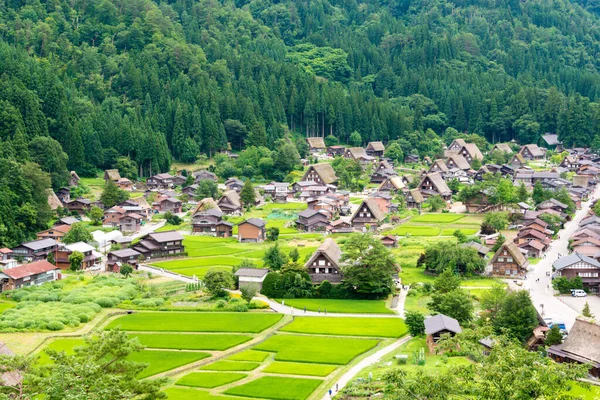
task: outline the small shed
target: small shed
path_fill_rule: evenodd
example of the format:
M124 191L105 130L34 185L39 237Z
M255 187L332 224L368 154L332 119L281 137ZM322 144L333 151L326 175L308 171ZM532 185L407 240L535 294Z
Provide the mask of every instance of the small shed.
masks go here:
M430 352L433 352L437 343L443 334L449 334L453 336L463 331L462 330L457 320L442 314L438 314L424 320L425 332L427 336L426 341Z
M262 285L265 278L269 271L269 269L251 268L241 268L236 271L234 275L239 278L239 288L242 289L243 287L254 288L257 292L262 290Z

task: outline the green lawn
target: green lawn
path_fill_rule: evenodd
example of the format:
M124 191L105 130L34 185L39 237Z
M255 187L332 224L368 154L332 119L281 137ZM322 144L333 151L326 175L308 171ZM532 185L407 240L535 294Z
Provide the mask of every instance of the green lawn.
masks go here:
M416 295L414 296L407 296L405 303L404 309L407 311L416 311L420 312L425 315L429 315L430 311L426 305L431 301L431 296L422 296Z
M182 275L191 277L195 276L200 279L204 278L207 272L212 269L226 271L231 271L233 267L229 266L208 266L200 267L180 268L182 269L174 268L167 268L163 266L160 267Z
M83 338L59 338L52 341L46 346L38 353L39 357L39 363L43 365L51 362L50 358L44 350L46 349L50 349L58 351L63 351L67 354L74 354L74 348L85 344Z
M253 349L277 353L274 360L281 361L315 363L346 365L353 359L376 346L380 341L373 339L364 339L310 336L282 335L275 335L270 337L265 341L254 347Z
M133 335L133 337L137 337L144 346L149 348L172 349L197 350L225 350L251 340L252 336L229 334L176 334L166 333L164 334L156 333L150 334L141 334Z
M248 375L241 373L213 372L193 372L184 376L175 383L177 385L207 388L213 388L225 385L226 384L237 381L246 377Z
M404 267L399 275L403 284L408 285L419 282L427 283L433 283L436 277L433 275L426 274L424 271L424 268Z
M265 376L244 384L226 390L225 394L237 395L246 397L261 398L281 400L304 400L323 382L320 380L312 379L287 378L283 377Z
M222 256L218 257L209 257L187 258L152 263L152 265L162 268L171 270L180 269L200 267L223 266L236 266L241 262L240 258L229 256Z
M441 231L439 227L431 226L412 225L408 224L403 224L390 231L386 231L385 233L390 234L402 236L408 236L406 235L415 236L438 236Z
M295 317L293 322L283 327L281 331L300 333L351 336L393 337L394 338L401 337L407 333L407 328L402 319L398 318L372 318L350 317Z
M16 306L17 303L12 301L1 301L0 304L0 314L5 311Z
M129 360L139 362L149 363L149 366L138 375L141 379L150 376L176 368L211 356L210 354L200 352L178 351L146 350L140 352L131 354L128 358Z
M199 390L190 388L176 387L170 387L166 389L165 388L164 393L166 393L169 400L240 400L240 397L227 396L213 395L208 392L204 390Z
M260 351L250 350L246 350L239 353L237 353L227 358L227 360L234 361L242 361L261 362L265 360L270 354Z
M253 362L235 361L231 361L221 360L201 367L200 370L225 371L251 371L259 367L260 363Z
M258 333L278 322L283 316L279 314L243 313L205 313L183 312L141 312L122 316L112 321L105 329L119 327L127 331L154 331L159 332L163 331L184 332L227 332Z
M421 215L411 218L410 222L435 223L453 223L464 218L464 215L445 213L434 213L428 214Z
M305 307L310 311L325 311L335 313L360 313L383 314L392 314L395 312L386 307L385 301L381 300L349 300L327 299L285 299L285 304L301 310ZM281 302L281 300L276 301Z
M317 376L325 377L339 367L335 365L312 364L306 363L278 362L277 361L272 363L262 370L263 372L272 373L296 375Z

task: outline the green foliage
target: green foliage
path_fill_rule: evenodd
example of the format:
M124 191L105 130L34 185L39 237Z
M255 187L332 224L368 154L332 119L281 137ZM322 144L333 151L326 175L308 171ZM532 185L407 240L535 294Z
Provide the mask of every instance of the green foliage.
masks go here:
M330 135L329 135L324 138L325 145L327 146L327 147L339 145L339 140L336 136Z
M103 191L101 195L100 199L105 207L109 208L121 203L125 201L129 198L129 193L119 188L113 181L109 180L106 183Z
M249 179L244 182L243 188L240 193L240 199L245 208L249 208L255 205L256 201L256 195L252 183Z
M71 228L63 238L63 243L68 244L79 242L84 242L89 243L93 241L93 237L84 223L79 222L72 225L71 224Z
M456 319L460 323L462 324L470 322L473 318L474 308L470 297L463 289L455 289L446 293L434 292L432 295L432 300L427 306L436 313L443 314Z
M427 200L427 204L429 205L430 209L431 212L435 212L446 208L446 202L442 199L440 195L436 195L429 197Z
M338 179L339 188L358 192L363 190L365 186L365 182L361 181L363 172L360 163L356 160L348 158L336 157L331 165L335 172Z
M270 227L266 229L266 237L267 241L274 242L275 242L278 240L280 231L278 227Z
M182 218L175 214L169 211L164 214L164 218L168 224L175 226L179 225L183 222Z
M489 212L485 214L482 224L483 228L484 224L495 232L507 229L509 221L508 218L508 213L504 212Z
M586 302L582 311L582 315L588 318L594 318L594 316L591 312L588 302L586 300Z
M279 248L279 243L274 243L276 244L265 251L263 259L264 263L264 267L275 271L279 270L287 263L288 259L286 254Z
M580 276L578 276L570 279L565 277L560 276L556 278L552 281L552 285L554 289L559 291L562 294L570 294L572 290L579 289L583 289L583 283Z
M407 311L405 314L405 322L408 328L410 335L414 337L425 333L425 328L424 321L425 319L422 313L415 311Z
M227 295L227 289L233 288L233 276L230 271L226 271L219 269L210 269L206 274L204 278L204 284L207 291L212 295L216 297L222 297Z
M83 253L82 253L78 251L74 251L69 255L68 259L70 266L70 270L72 271L76 271L81 269L84 257Z
M398 143L394 142L390 144L389 144L385 150L385 154L384 152L385 157L389 158L392 160L397 163L402 163L404 160L404 153L402 149Z
M206 198L210 198L217 199L219 196L219 192L217 183L212 180L208 179L202 179L198 181L198 187L195 193L196 199L200 200Z
M256 288L249 286L245 286L240 289L242 296L242 297L249 305L252 300L256 294L257 292Z
M362 138L359 132L355 131L351 133L348 140L348 144L354 147L357 147L361 146L362 142Z
M120 271L119 272L127 278L134 272L132 271L134 271L132 266L128 264L124 264L120 267Z
M559 328L558 325L553 325L546 335L546 339L545 339L544 343L546 346L550 346L557 345L562 343L562 333Z
M425 249L424 256L420 262L425 265L426 269L433 272L441 273L447 269L460 274L470 275L483 272L486 266L485 260L481 258L476 249L469 247L465 248L458 244L447 241L438 241L428 245Z
M104 216L104 213L102 209L96 206L92 206L92 207L88 213L88 216L92 222L92 224L96 226L101 225L102 220Z
M514 292L509 293L504 301L493 322L494 329L499 334L505 334L521 342L525 342L531 335L533 330L538 324L536 311L528 292L523 290L519 290Z

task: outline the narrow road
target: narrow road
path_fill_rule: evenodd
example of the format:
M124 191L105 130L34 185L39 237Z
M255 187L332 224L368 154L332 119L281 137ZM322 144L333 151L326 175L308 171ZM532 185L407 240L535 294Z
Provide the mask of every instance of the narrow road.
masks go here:
M329 400L340 390L344 388L357 374L365 368L378 362L383 357L396 349L413 338L410 336L406 336L367 357L360 361L340 377L337 381L333 383L331 388L332 392L332 397L327 394L323 397L323 400Z
M173 279L179 281L187 283L197 283L199 279L194 279L190 277L182 275L160 268L154 267L144 264L139 264L138 268L139 271L145 271L150 272L157 275Z
M545 257L541 259L537 265L530 266L530 269L524 284L523 289L530 291L530 295L535 306L542 315L552 317L565 323L568 330L570 330L574 323L576 318L580 313L563 302L560 298L553 295L553 290L551 282L551 277L546 274L552 271L552 265L558 258L558 254L565 255L569 254L568 247L569 237L579 228L579 224L587 215L591 205L592 201L600 196L600 187L597 187L591 195L589 200L583 204L581 209L577 211L573 219L565 224L565 228L559 232L559 237L553 241L545 253ZM511 286L513 280L507 280Z

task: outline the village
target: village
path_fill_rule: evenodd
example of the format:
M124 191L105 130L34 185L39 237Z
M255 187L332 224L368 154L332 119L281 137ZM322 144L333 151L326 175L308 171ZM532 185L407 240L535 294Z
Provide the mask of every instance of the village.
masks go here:
M321 137L307 138L309 151L293 181L254 182L250 179L218 175L212 163L183 168L136 181L121 176L122 171L112 169L97 178L81 178L73 171L69 186L48 194L48 202L56 216L53 226L36 234L38 239L0 250L0 290L9 296L16 291L77 276L149 276L195 288L206 288L214 275L237 283L224 289L245 295L245 291L265 308L298 322L300 317L322 318L335 313L351 318L379 317L382 322L405 320L420 316L424 338L408 340L399 329L391 334L366 333L348 334L343 327L330 334L387 337L376 353L367 351L357 372L342 369L322 375L324 381L313 382L299 397L282 397L261 393L264 398L325 398L362 385L374 375L381 376L398 346L412 355L419 346L436 360L436 346L461 332L474 318L491 312L485 300L498 286L503 293L527 292L534 316L521 340L531 352L547 346L547 355L556 362L587 364L589 382L600 384L600 327L593 318L600 313L600 209L599 196L600 157L587 148L564 148L555 134L545 134L538 144L497 143L485 150L458 137L446 146L440 159L409 154L398 160L382 142L369 142L365 147L327 146ZM456 274L461 282L454 290L468 293L468 317L451 308L446 313L430 290L445 273ZM367 244L381 250L391 264L372 272L374 283L352 271L353 255L368 253ZM175 383L168 398L192 398L184 388L195 384ZM158 373L177 377L187 370L184 363ZM229 385L211 394L245 395ZM284 278L288 274L306 274L306 281L290 283ZM483 354L492 351L495 340L480 341ZM291 332L319 334L323 331L300 328ZM234 163L239 154L227 150L224 155ZM560 331L560 341L548 342L555 330ZM352 180L363 182L359 191L347 183ZM365 311L354 308L366 301ZM355 175L346 177L349 165ZM195 358L192 365L205 365Z

